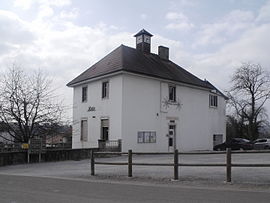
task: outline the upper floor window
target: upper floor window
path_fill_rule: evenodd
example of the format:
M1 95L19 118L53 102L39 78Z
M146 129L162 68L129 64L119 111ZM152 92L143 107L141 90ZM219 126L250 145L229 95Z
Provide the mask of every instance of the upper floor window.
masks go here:
M176 86L170 85L169 85L169 101L175 102L176 100Z
M102 98L109 98L109 81L106 81L102 83Z
M82 87L82 102L86 102L87 100L87 86L83 86L85 87Z
M215 95L211 95L210 93L209 98L209 106L212 107L217 107L218 105L218 97Z

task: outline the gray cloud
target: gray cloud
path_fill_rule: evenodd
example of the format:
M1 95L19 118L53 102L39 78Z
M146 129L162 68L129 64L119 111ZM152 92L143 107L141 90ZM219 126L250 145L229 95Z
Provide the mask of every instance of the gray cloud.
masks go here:
M29 29L26 23L19 19L19 17L12 13L7 11L0 10L0 32L1 34L0 43L13 44L28 44L32 42L35 38L35 36Z
M53 12L50 17L44 17L31 22L27 22L10 12L0 11L0 63L1 71L9 64L16 62L25 69L30 70L39 68L45 71L49 76L54 78L54 86L57 87L58 94L64 99L65 103L69 108L68 115L71 116L72 96L72 89L65 86L69 81L103 57L115 48L122 44L134 47L135 41L132 33L122 31L113 25L108 25L102 22L98 25L92 26L80 26L70 22L70 18L61 18L60 14ZM169 39L156 33L152 41L152 51L156 53L158 44L170 47L170 58L177 63L201 78L206 78L222 89L227 89L229 86L229 79L234 70L241 62L246 61L259 62L264 67L269 69L270 59L268 55L270 52L270 43L269 39L270 27L268 23L260 24L252 23L256 17L251 13L247 11L236 11L227 15L220 21L213 22L213 26L209 24L209 26L205 25L201 31L201 39L203 39L203 33L207 37L206 44L216 40L222 40L216 44L218 50L213 53L204 53L196 54L184 50L183 44L179 41ZM237 35L237 39L234 39L228 42L219 34L224 32L228 33L225 35ZM169 20L176 20L172 14Z

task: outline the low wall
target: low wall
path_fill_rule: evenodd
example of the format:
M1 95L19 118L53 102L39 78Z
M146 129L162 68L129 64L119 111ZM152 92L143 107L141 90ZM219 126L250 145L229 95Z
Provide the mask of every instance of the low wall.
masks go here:
M10 165L17 164L22 164L27 162L27 153L25 152L0 152L0 166Z
M90 153L92 150L97 151L99 150L96 148L90 148L88 149L58 149L48 150L44 153L42 154L41 159L44 162L58 161L71 160L78 160L90 158ZM27 163L27 151L23 151L19 152L0 152L0 166L10 165L17 164L22 164ZM37 154L31 154L30 157L30 163L34 163L39 161L39 155Z

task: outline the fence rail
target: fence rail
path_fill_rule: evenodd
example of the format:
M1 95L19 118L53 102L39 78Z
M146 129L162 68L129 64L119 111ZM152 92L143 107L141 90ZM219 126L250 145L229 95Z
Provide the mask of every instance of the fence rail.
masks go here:
M262 150L240 151L233 151L229 148L227 148L226 152L179 152L176 150L173 152L160 152L156 153L152 152L133 152L130 150L127 152L91 152L91 175L95 175L95 165L128 165L128 177L132 177L133 166L172 166L174 171L174 180L179 180L179 167L226 167L226 182L231 182L232 172L232 167L270 167L270 163L264 164L259 164L237 163L232 163L232 154L239 154L262 153L270 153L270 150ZM179 162L179 155L212 155L215 154L222 154L226 155L226 159L225 163L185 163ZM173 163L153 163L133 162L133 155L173 155L174 161ZM95 155L127 155L127 162L107 162L95 161Z

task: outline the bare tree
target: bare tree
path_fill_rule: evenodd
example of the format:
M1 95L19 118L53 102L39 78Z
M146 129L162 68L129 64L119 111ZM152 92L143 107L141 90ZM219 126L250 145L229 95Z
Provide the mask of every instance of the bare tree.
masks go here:
M230 104L234 109L237 117L240 123L246 124L247 128L246 137L253 140L258 138L259 134L259 129L263 124L267 116L264 106L265 102L270 98L270 77L269 73L263 70L260 64L243 63L242 66L237 69L232 78L232 87L228 93Z
M44 134L43 128L51 124L59 122L61 118L62 108L61 102L58 102L54 91L51 86L52 82L40 71L30 73L26 73L20 68L15 65L6 72L8 73L1 75L0 86L0 120L2 131L7 131L10 137L4 137L4 139L17 142L27 142L36 136L40 136Z

